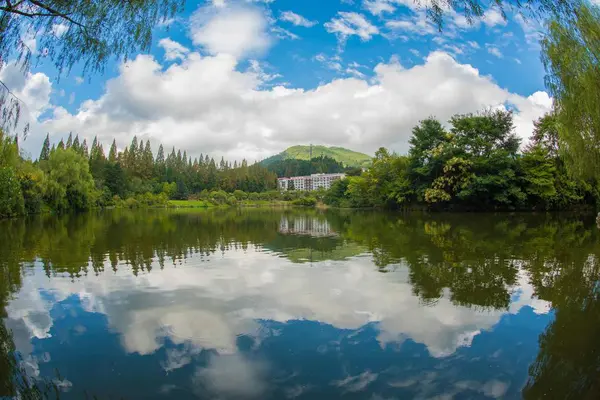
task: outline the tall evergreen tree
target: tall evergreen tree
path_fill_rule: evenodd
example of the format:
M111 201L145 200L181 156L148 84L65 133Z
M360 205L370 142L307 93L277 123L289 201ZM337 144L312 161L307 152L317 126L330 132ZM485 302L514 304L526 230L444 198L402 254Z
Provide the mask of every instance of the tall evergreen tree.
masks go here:
M39 161L47 161L50 153L50 144L49 135L48 133L44 141L41 152L39 157Z
M74 140L73 139L72 147L74 151L79 153L80 151L80 143L78 135L77 134Z
M72 132L70 132L66 143L65 146L68 149L72 147L73 140L72 136Z
M115 142L114 138L110 148L108 161L111 163L116 163L117 161L118 154L117 151L116 140Z
M84 157L89 158L89 152L87 142L85 138L82 143L80 148L80 152Z
M159 165L164 165L165 161L164 149L162 144L160 144L157 154L156 159L156 164Z

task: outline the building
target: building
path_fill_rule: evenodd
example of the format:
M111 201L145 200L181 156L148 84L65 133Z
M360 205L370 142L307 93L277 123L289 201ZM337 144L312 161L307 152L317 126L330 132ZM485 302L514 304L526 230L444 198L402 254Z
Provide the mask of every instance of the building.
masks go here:
M311 218L303 216L294 218L293 219L286 216L282 216L279 227L279 233L286 235L304 235L314 237L332 237L337 236L337 233L332 230L329 223L326 219Z
M346 178L344 173L335 173L333 174L313 174L309 176L303 176L284 178L278 178L278 187L281 191L292 190L311 191L321 189L328 190L334 181Z

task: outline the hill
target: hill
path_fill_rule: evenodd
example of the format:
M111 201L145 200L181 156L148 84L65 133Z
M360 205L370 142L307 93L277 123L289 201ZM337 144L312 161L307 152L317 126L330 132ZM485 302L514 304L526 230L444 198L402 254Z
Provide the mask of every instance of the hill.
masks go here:
M367 167L371 162L371 156L340 147L329 147L318 145L314 145L312 148L312 156L314 157L325 156L330 157L348 167ZM288 159L310 160L310 146L300 145L289 147L289 148L278 154L261 161L262 166L267 166L275 162Z

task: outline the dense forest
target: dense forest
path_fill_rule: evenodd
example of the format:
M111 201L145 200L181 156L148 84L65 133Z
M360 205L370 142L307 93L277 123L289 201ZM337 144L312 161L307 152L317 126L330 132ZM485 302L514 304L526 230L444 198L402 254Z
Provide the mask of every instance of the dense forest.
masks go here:
M211 157L202 155L194 160L185 153L174 149L166 156L162 144L154 156L149 141L139 143L135 136L129 147L119 151L114 140L106 157L102 144L95 139L89 149L86 141L70 135L66 142L61 141L55 146L50 147L50 140L47 136L38 158L35 162L20 157L18 139L3 134L0 130L0 216L7 217L49 210L57 212L78 211L91 208L118 205L122 200L127 199L127 205L144 205L165 204L168 199L186 199L194 195L219 199L237 191L248 193L262 192L276 188L276 175L258 164L249 165L246 161L230 163L222 159L217 164Z
M361 175L336 182L325 197L325 202L333 206L397 208L419 206L425 206L436 209L501 210L561 210L594 206L598 198L597 186L594 180L575 178L569 175L559 145L557 125L554 114L548 114L536 122L534 131L529 143L520 151L521 140L514 134L512 113L507 111L489 111L478 114L458 115L451 118L448 130L435 118L426 119L413 128L409 153L405 156L393 154L382 147L376 154L371 167Z

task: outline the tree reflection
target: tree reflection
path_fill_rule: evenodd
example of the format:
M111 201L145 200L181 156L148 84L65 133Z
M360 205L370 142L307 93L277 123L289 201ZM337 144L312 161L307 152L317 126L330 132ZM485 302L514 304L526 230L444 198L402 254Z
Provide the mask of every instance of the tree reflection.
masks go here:
M526 215L437 215L414 214L407 215L364 212L223 209L211 211L117 211L56 217L46 216L0 222L0 313L5 317L5 308L14 293L21 288L24 274L35 263L42 266L48 276L66 275L75 280L84 275L124 269L134 274L151 273L153 268L175 267L193 258L193 263L208 261L235 249L247 250L251 248L268 251L294 262L345 260L369 251L376 268L383 272L402 266L406 266L413 292L425 303L433 303L446 294L456 305L489 309L507 309L523 276L530 281L538 297L552 303L556 319L541 336L539 355L530 370L530 378L523 392L524 398L595 398L599 397L600 345L600 247L593 219ZM0 329L0 396L14 396L18 391L23 399L32 385L18 386L20 371L10 332L2 325Z
M593 254L581 249L570 251L557 244L557 258L542 261L538 259L531 266L534 286L541 297L551 301L555 312L555 319L540 337L540 350L535 362L530 366L530 378L522 393L526 399L538 399L544 397L567 399L596 399L600 397L600 314L600 253L596 247Z

